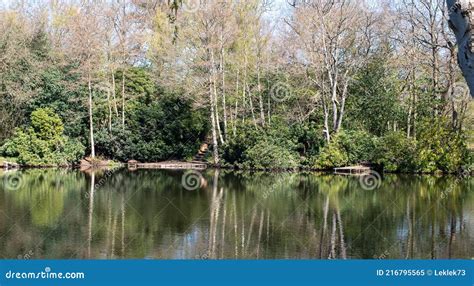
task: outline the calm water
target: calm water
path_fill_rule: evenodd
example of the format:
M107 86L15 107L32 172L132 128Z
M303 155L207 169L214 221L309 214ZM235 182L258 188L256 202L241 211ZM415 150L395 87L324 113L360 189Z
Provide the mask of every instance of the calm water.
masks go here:
M116 259L123 258L230 259L257 258L264 259L287 258L378 258L382 259L403 258L474 258L474 179L459 179L454 177L402 176L391 175L383 177L378 188L371 190L361 183L359 178L317 174L256 174L207 171L202 174L202 188L193 191L193 174L175 171L134 171L120 170L89 173L67 170L29 170L10 173L0 172L0 258L91 258Z

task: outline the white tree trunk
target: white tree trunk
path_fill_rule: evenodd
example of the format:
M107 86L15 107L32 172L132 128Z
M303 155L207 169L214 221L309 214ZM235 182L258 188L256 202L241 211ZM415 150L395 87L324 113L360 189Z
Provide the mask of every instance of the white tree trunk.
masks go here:
M474 23L474 0L446 0L450 19L449 21L450 27L453 31L456 37L458 45L458 62L470 90L471 96L474 97L474 39L473 35Z
M89 117L90 138L91 150L91 158L95 158L95 146L94 137L93 118L93 98L92 85L90 71L88 74L88 85L89 97L88 101Z

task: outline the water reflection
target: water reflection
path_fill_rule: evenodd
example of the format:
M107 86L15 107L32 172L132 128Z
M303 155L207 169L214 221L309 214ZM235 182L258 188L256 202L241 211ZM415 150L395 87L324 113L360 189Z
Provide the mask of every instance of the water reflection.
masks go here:
M261 259L290 258L340 259L363 258L389 259L394 258L473 258L474 234L474 218L473 179L460 179L453 177L409 176L388 175L384 177L380 188L372 191L363 190L357 178L319 174L269 173L253 174L210 170L203 174L208 184L196 191L188 191L181 185L183 172L141 170L133 172L122 170L87 172L64 170L26 170L14 174L20 183L13 188L10 184L11 173L0 173L0 254L4 258L26 257L31 258L101 258L106 259L129 258L228 259L257 258Z

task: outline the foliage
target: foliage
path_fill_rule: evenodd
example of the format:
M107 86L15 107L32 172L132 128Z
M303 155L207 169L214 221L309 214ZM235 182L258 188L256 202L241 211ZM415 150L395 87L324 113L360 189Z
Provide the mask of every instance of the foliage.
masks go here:
M416 145L414 140L407 138L406 134L399 132L391 132L380 138L377 142L376 153L374 162L382 166L385 171L392 172L410 172L416 170L415 160L416 154Z
M74 163L85 152L91 152L91 137L95 137L95 150L98 156L123 161L134 159L147 162L171 159L186 160L196 154L201 143L208 142L213 127L216 132L216 163L243 168L292 168L299 166L324 169L366 162L375 163L392 172L454 172L464 166L472 166L472 159L463 143L473 131L466 102L458 98L451 104L449 94L460 74L453 69L455 50L438 49L434 55L426 46L444 46L438 40L446 37L428 37L425 33L433 28L406 11L424 4L400 5L401 15L393 15L405 25L416 27L416 34L399 35L396 40L386 36L383 23L376 21L365 27L360 19L383 19L387 9L368 9L356 1L347 6L336 3L321 18L312 18L319 4L294 7L290 23L293 28L282 32L282 37L260 33L268 30L265 1L254 0L235 3L207 3L210 13L188 13L180 10L184 1L160 2L153 8L138 1L103 2L99 5L64 3L47 11L0 11L0 143L4 155L15 156L25 164L37 165ZM426 9L438 19L442 19L441 10ZM139 16L143 27L136 29L135 16ZM332 35L341 37L337 43L330 44ZM410 54L409 61L404 53L421 49L420 53ZM62 31L59 42L52 31ZM321 47L330 52L323 55L315 47ZM328 145L323 132L332 137ZM443 26L436 33L446 33ZM208 27L209 19L216 24ZM211 121L211 111L217 119ZM435 42L424 43L423 38ZM89 109L93 112L89 123Z
M222 149L222 158L226 164L235 165L239 165L244 163L246 157L245 154L248 149L253 147L258 141L264 140L265 136L263 130L260 128L255 128L255 126L249 122L245 123L240 123L236 129L236 134L229 137L226 143Z
M235 136L231 136L228 141L223 147L223 153L222 157L226 164L242 168L259 169L293 169L300 165L297 152L298 140L292 128L287 125L281 118L273 117L272 124L265 127L257 127L250 122L239 125Z
M25 129L16 129L14 136L3 145L0 151L6 156L17 157L20 164L33 166L56 165L65 165L76 162L84 155L84 146L75 140L71 140L63 134L64 128L62 121L58 115L51 109L47 108L40 108L33 112L30 117L31 122L31 126Z
M172 159L190 158L196 153L208 132L207 117L206 113L198 109L193 109L191 102L178 95L172 94L161 94L152 100L146 97L135 99L128 103L128 116L125 130L119 125L114 125L111 131L104 126L96 131L96 144L97 152L103 156L124 161L133 159L148 162Z
M311 161L312 163L311 167L318 169L325 170L330 169L335 167L339 167L346 166L349 161L347 154L343 149L341 145L337 142L332 142L334 143L328 145L323 148L319 156L313 157Z
M270 142L260 141L255 145L247 150L245 154L245 158L244 162L242 166L246 169L264 169L268 170L277 169L295 169L299 167L299 163L298 158L296 153L289 150L283 147L274 144Z
M84 104L82 104L82 100L85 96L85 92L84 88L79 87L74 84L78 79L78 75L73 72L73 66L51 66L43 72L42 72L35 88L38 94L30 100L26 109L28 115L35 110L39 108L52 108L66 123L64 127L66 135L73 138L79 138L83 144L88 143L86 139L82 138L88 131L87 110Z
M420 130L417 143L417 155L416 160L419 172L425 172L429 173L438 171L445 172L454 172L458 171L460 167L468 163L469 157L469 153L466 144L466 137L461 133L451 129L448 122L443 119L437 119L424 122L420 127Z
M319 155L313 158L313 167L320 169L325 169L344 166L350 164L355 164L373 161L375 149L375 137L364 131L342 131L333 137L331 143L325 146Z
M363 68L358 72L355 80L350 88L351 95L348 100L348 118L345 125L352 128L361 128L375 135L380 136L384 134L387 130L386 126L390 123L401 119L401 108L397 100L396 79L386 65L387 57L383 54L376 56Z

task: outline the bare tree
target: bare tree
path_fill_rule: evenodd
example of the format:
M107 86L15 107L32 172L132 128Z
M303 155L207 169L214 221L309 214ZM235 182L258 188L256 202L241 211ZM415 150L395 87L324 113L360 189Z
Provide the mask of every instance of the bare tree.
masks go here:
M318 91L324 115L324 133L327 141L331 142L331 134L340 132L344 116L346 100L348 96L348 87L358 67L362 65L367 58L367 53L370 49L370 44L363 35L373 24L370 13L366 13L366 8L358 1L340 0L338 1L314 1L305 2L295 6L295 13L293 19L287 22L296 36L297 45L294 49L296 53L293 58L303 67L310 76L314 85L314 89Z
M66 25L68 31L65 35L65 39L62 47L65 54L70 55L73 60L78 64L78 71L87 85L88 93L89 132L89 136L91 152L91 157L95 158L94 128L93 111L94 80L98 71L98 64L102 61L103 55L102 26L102 15L100 5L93 2L84 1L78 6L73 5L64 7L68 13L72 15Z

